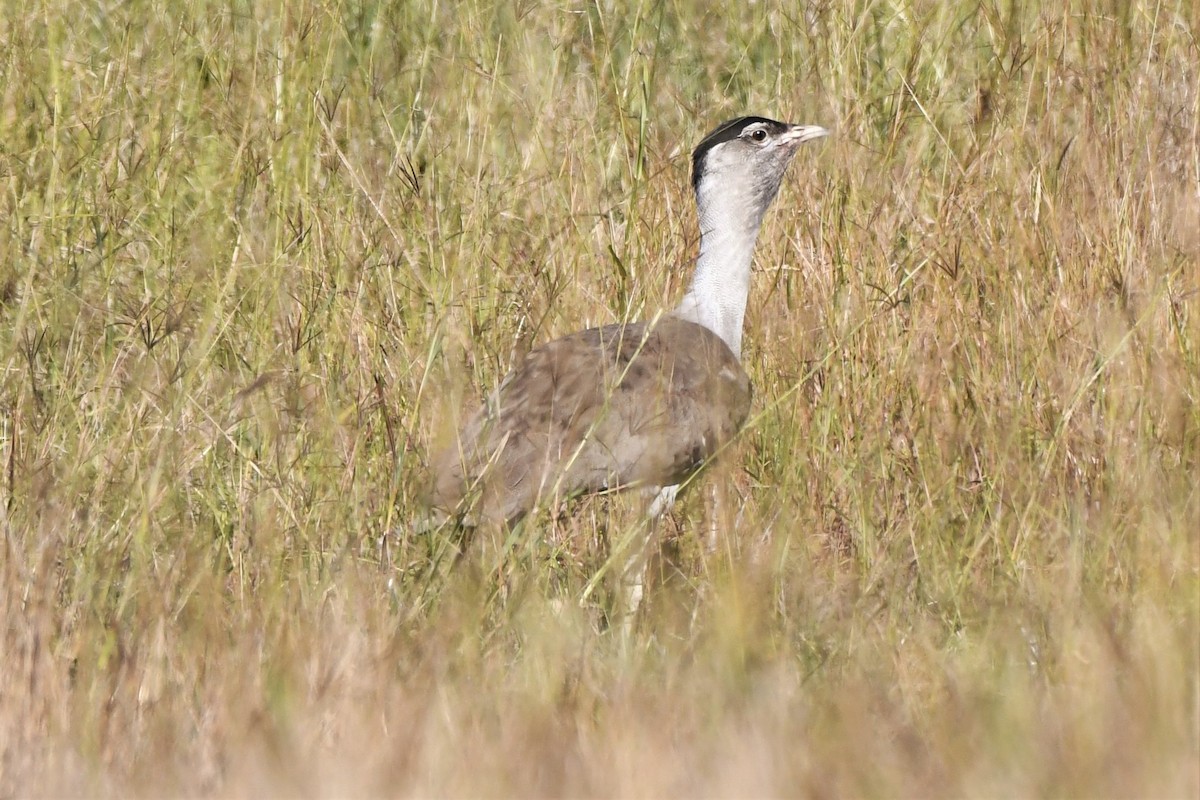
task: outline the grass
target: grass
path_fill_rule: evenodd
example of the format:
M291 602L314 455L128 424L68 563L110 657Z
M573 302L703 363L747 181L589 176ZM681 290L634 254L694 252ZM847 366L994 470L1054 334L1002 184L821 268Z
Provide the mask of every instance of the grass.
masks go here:
M0 591L0 795L1195 796L1200 789L1200 52L1194 3L847 2L806 4L600 3L183 3L41 1L0 14L0 520L4 533ZM746 111L837 128L837 138L807 148L793 166L761 237L744 350L756 394L752 425L677 507L638 628L628 643L604 629L602 601L577 602L604 557L612 505L586 500L525 539L504 593L477 566L448 571L433 556L454 543L406 534L428 455L467 407L532 345L583 326L654 313L679 299L697 247L687 153L715 123Z

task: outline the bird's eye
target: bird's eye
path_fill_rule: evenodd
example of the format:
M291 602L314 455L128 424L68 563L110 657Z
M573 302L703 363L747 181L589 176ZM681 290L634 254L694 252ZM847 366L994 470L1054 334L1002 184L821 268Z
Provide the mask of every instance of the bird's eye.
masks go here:
M766 130L759 128L750 133L750 138L757 143L761 143L765 141L767 137Z

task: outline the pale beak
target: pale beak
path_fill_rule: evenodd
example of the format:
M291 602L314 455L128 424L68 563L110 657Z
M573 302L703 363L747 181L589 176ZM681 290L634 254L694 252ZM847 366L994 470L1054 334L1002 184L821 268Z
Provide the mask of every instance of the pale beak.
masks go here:
M791 125L787 131L780 137L779 143L797 145L831 135L831 131L825 128L814 125Z

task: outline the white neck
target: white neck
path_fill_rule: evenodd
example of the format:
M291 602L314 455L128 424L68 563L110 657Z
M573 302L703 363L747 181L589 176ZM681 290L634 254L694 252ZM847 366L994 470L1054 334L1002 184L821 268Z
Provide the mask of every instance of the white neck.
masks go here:
M723 198L724 202L705 202L704 186L699 194L701 238L700 252L691 286L675 312L676 316L705 326L722 338L739 359L745 310L750 286L752 256L762 218L758 205L744 203L736 196Z

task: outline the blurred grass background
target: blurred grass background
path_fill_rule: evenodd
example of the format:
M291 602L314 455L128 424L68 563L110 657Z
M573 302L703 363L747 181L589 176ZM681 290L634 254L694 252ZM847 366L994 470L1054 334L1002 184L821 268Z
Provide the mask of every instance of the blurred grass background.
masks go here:
M0 21L0 520L4 533L0 598L0 794L13 795L1189 796L1200 793L1200 13L1195 2L824 2L799 4L441 2L7 2ZM690 148L716 123L744 112L829 126L838 134L798 157L761 236L744 355L757 392L754 420L739 442L678 508L636 634L622 644L578 593L603 560L608 506L592 500L541 526L500 597L478 571L429 567L448 543L405 535L428 455L465 409L533 344L578 328L653 313L679 300L698 244L688 178Z

